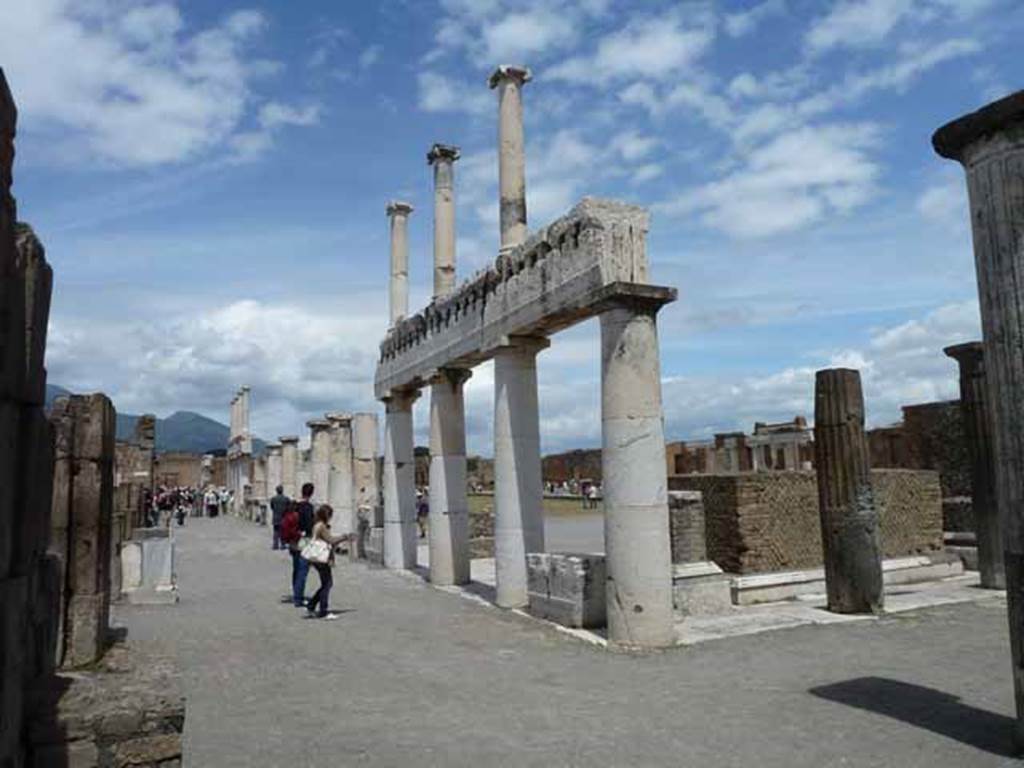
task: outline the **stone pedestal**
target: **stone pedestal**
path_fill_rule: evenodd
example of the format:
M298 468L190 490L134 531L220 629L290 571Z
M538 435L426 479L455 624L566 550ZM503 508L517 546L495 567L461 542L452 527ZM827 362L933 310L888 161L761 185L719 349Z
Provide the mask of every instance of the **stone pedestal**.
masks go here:
M605 556L598 554L566 553L529 553L527 557L528 581L528 609L530 614L568 627L579 628L600 628L606 625L606 600L605 591L606 575Z
M718 565L708 559L706 544L706 531L703 500L703 494L697 491L668 491L669 517L673 571L672 575L673 605L676 612L683 616L710 615L728 612L732 609L731 580Z
M869 457L864 425L864 405L859 372L847 369L830 369L817 372L815 394L815 455L828 605L828 610L838 613L880 613L884 603L881 547L878 516L871 483Z
M518 338L508 340L508 344L496 352L494 365L495 397L494 433L496 602L501 607L524 607L527 603L526 554L544 552L543 504L537 387L536 354L549 345L546 339Z
M466 474L465 423L463 387L470 374L468 370L445 369L432 381L430 408L430 476L429 523L430 580L437 585L465 584L470 581L469 529Z
M983 348L981 341L947 347L944 352L959 363L960 402L972 465L972 490L971 505L973 514L981 587L993 589L1005 589L1006 583L1003 562L1003 550L995 488L995 469L992 450L991 417L987 404L985 391L986 381Z
M178 603L174 564L174 540L168 528L142 528L135 531L132 539L124 543L121 553L123 580L123 595L128 603L152 605Z
M675 643L672 590L672 574L659 355L655 314L668 297L618 304L601 313L602 377L602 459L607 569L607 605L609 642L618 646L644 648L669 646Z
M1020 278L1024 270L1024 148L1024 91L1020 91L942 127L932 139L938 154L959 161L966 170L982 322L987 395L991 416L998 508L1001 521L1017 715L1016 739L1019 748L1024 749L1024 396L1024 282Z
M413 569L416 564L417 537L413 448L413 403L418 396L417 392L395 393L386 400L385 446L383 487L384 493L383 545L385 566L392 569Z

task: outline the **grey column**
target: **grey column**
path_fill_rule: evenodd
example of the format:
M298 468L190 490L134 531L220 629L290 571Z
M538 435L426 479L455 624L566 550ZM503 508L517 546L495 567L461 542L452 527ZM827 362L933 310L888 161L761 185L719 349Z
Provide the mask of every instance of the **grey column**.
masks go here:
M434 184L434 299L449 295L456 285L455 241L454 164L460 155L458 147L440 144L434 144L427 156L428 163L433 166Z
M523 125L522 86L531 79L530 70L524 67L504 65L498 67L488 80L490 88L498 90L499 118L498 140L499 146L499 177L501 250L503 254L525 241L527 234L527 218L525 184L525 147Z
M384 565L392 569L411 569L415 567L417 555L417 539L415 485L413 446L413 404L419 392L398 392L385 399L386 409L384 471L383 487L384 495L384 529L383 533Z
M672 571L659 354L655 316L663 301L640 302L610 308L601 314L602 467L607 579L606 598L609 642L619 646L642 648L666 647L675 643L672 591Z
M986 380L982 342L972 342L948 347L943 351L958 362L959 372L961 409L972 462L972 508L975 526L981 587L994 589L1005 589L1006 585L995 483L995 469L992 449L991 420L985 392Z
M393 328L399 321L408 315L409 294L408 283L408 217L414 209L410 204L399 201L390 201L387 206L386 211L390 221L390 282L389 291L390 323Z
M311 430L310 449L310 481L314 486L314 492L313 499L316 504L328 503L330 474L330 434L331 426L330 422L324 419L315 419L307 422L307 427Z
M495 399L494 443L496 599L498 605L504 607L521 607L527 605L526 553L545 552L536 360L536 354L550 344L543 338L514 338L497 350L494 359Z
M284 493L291 499L298 499L298 448L299 438L295 436L283 436L278 438L281 445L281 474L282 478L281 482L284 487Z
M830 369L817 372L815 391L815 458L828 606L828 610L838 613L880 613L884 604L882 557L879 518L871 485L869 452L864 426L864 405L859 371L847 369Z
M349 551L357 558L366 558L366 541L371 528L383 526L380 485L377 463L379 438L378 420L376 413L357 413L353 415L352 428L353 454L353 491L358 537L356 545Z
M346 413L329 413L326 417L331 424L330 439L330 465L328 502L334 510L334 521L332 525L336 532L353 533L357 532L353 501L353 471L352 416Z
M267 450L267 496L273 496L276 492L276 487L282 484L283 480L282 475L282 447L280 443L271 443L266 446ZM206 465L204 456L204 469Z
M429 549L430 578L433 583L441 585L466 584L470 579L469 527L466 470L465 416L463 387L472 372L460 369L443 369L431 382L430 421Z
M959 161L966 169L982 321L987 401L990 405L998 506L1001 523L1017 716L1015 735L1018 747L1024 750L1024 396L1024 242L1024 91L1019 91L943 127L933 136L933 144L939 155Z

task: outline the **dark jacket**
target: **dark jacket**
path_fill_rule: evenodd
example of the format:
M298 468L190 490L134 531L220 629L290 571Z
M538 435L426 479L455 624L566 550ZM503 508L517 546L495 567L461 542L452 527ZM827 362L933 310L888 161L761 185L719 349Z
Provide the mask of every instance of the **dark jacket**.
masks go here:
M270 501L270 505L272 512L272 524L276 526L280 525L286 510L291 500L283 494L276 494Z
M311 536L314 523L314 506L308 501L304 500L298 503L299 523L300 529L305 536Z

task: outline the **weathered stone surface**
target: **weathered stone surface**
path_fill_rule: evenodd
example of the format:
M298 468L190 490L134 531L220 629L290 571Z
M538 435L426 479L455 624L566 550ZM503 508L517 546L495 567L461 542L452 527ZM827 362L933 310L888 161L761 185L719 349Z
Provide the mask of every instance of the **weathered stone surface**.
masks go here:
M25 332L25 373L24 402L42 407L45 401L46 370L43 365L45 352L53 276L52 268L46 262L44 249L29 224L19 223L15 227L17 256L17 267L23 277L24 284Z
M864 427L864 406L859 372L847 369L830 369L817 372L815 392L815 457L828 602L828 610L839 613L881 612L884 602L879 521L871 482L869 457Z
M703 495L698 491L670 491L668 494L672 563L702 562L707 560Z
M606 573L604 556L599 554L549 553L529 553L527 557L528 609L531 614L569 627L586 628L604 627L606 621L606 602L605 591Z
M81 460L103 461L112 463L114 452L116 414L110 399L101 393L88 395L76 395L71 398L75 412L74 451L76 457Z

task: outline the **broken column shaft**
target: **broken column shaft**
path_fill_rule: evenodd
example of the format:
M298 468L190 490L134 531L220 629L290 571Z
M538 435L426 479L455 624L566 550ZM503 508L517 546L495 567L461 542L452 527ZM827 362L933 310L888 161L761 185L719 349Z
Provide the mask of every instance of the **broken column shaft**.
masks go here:
M499 148L500 238L502 254L525 241L527 234L527 218L525 184L525 149L523 125L522 86L531 79L530 70L524 67L504 65L498 67L489 79L489 87L498 89L499 115L498 142Z
M995 469L992 450L991 421L985 392L986 380L982 342L972 342L948 347L943 351L959 363L960 403L972 466L972 504L981 587L995 589L1005 589L1006 584L1003 563L1003 551L995 486Z
M1024 395L1024 282L1019 278L1024 272L1024 140L1024 91L1019 91L942 127L933 136L933 147L941 156L959 161L966 171L982 323L987 400L991 415L997 500L1001 522L1017 720L1015 734L1018 748L1024 749Z
M298 464L299 460L298 451L299 438L295 436L283 436L278 438L281 445L281 483L284 488L284 494L295 501L298 497Z
M326 418L330 424L329 488L327 492L328 502L334 510L332 525L335 533L356 533L356 527L353 500L353 476L352 415L345 413L329 413Z
M870 465L867 441L864 429L864 405L859 372L848 369L827 369L816 373L814 443L828 607L830 611L838 613L879 613L884 603L879 521L870 478Z
M403 318L408 315L409 294L408 281L409 256L408 247L408 217L414 209L410 204L398 201L390 201L387 206L386 211L390 221L390 291L389 295L390 323L393 328Z
M434 584L449 585L469 583L470 577L469 528L466 469L465 413L463 387L472 372L462 369L442 369L431 383L430 421L429 534L430 579Z
M310 465L310 477L314 487L314 494L311 500L317 505L328 502L330 471L330 422L324 419L315 419L307 422L307 426L311 432Z
M417 546L414 451L413 438L413 419L412 408L418 392L395 392L385 400L386 408L384 472L383 484L384 496L383 532L384 566L393 569L411 569L416 566Z

